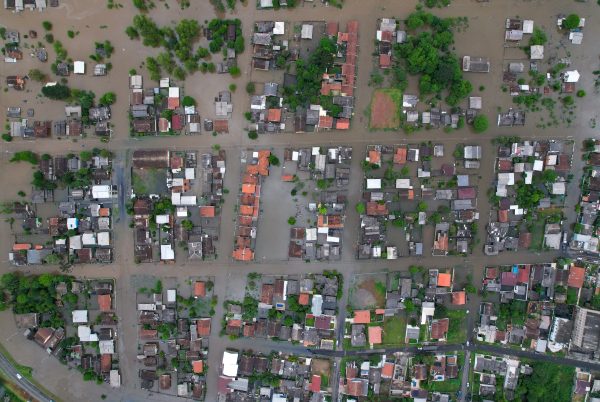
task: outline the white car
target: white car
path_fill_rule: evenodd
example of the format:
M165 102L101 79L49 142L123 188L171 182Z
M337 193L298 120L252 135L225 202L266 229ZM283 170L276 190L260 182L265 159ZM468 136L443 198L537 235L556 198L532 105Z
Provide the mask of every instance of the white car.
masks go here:
M17 379L21 380L22 379L22 375L18 373L16 375Z

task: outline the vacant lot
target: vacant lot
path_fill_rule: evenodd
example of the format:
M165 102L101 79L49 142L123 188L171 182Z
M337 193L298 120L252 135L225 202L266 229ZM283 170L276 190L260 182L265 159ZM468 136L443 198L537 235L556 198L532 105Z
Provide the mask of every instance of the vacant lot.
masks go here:
M393 316L395 317L386 317L384 321L383 336L382 340L384 345L402 345L404 344L406 329L406 319L403 317Z
M402 97L402 92L397 89L388 88L384 89L379 89L375 90L371 101L370 114L370 129L390 129L399 128L401 119L400 116Z
M384 272L380 274L374 274L364 275L356 277L354 283L349 300L350 305L355 309L376 308L381 308L385 307L386 297L386 290L387 276Z

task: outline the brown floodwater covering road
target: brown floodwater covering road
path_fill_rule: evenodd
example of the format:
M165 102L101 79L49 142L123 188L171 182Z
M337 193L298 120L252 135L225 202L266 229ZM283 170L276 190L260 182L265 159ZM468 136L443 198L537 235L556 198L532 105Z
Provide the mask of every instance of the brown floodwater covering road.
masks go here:
M392 144L430 140L443 143L450 153L457 143L475 143L484 147L478 203L480 213L479 234L482 244L490 207L485 193L493 178L493 149L489 138L498 135L517 135L523 138L574 138L578 142L574 159L574 179L569 187L566 211L571 219L578 195L577 184L581 171L580 142L599 133L589 123L598 116L598 103L594 93L592 71L599 68L600 8L591 0L586 3L561 0L538 0L532 1L498 0L482 3L471 0L454 0L450 7L432 11L439 16L468 16L468 28L456 34L456 54L490 57L492 71L488 74L467 74L476 94L483 96L483 110L493 123L499 107L503 110L512 105L509 95L501 91L501 73L506 59L524 58L524 54L504 49L504 20L515 16L532 19L548 33L549 41L546 51L546 60L570 56L572 64L581 74L580 85L589 95L579 100L571 127L535 128L541 118L530 114L526 127L499 129L493 124L486 134L475 135L467 128L449 133L438 130L419 131L408 137L402 132L370 131L365 113L370 103L372 90L368 85L369 75L374 69L373 58L376 21L382 17L405 18L415 7L417 1L347 0L342 10L309 3L292 11L258 11L251 0L228 17L241 19L247 50L237 59L243 75L236 79L223 75L195 73L182 84L184 92L196 98L202 118L214 117L213 98L233 81L239 87L233 97L234 110L228 134L134 139L129 137L128 104L128 71L133 67L144 74L146 87L151 85L142 63L146 57L158 54L159 50L143 47L139 41L130 41L123 32L136 13L129 0L121 0L123 8L108 10L105 0L62 1L59 9L16 14L0 10L0 24L25 34L30 28L38 31L38 39L21 39L32 47L43 40L42 20L52 21L54 38L62 42L73 60L86 60L88 75L69 77L69 86L93 91L98 96L110 90L117 94L117 102L113 107L113 137L107 145L92 137L75 140L53 139L30 142L20 140L0 144L1 201L15 200L20 189L29 193L32 169L29 165L7 163L13 152L29 148L39 153L60 154L100 146L113 150L127 169L128 155L135 149L147 147L208 150L217 143L228 152L225 187L232 191L225 197L217 261L200 263L181 262L174 266L133 264L132 237L126 221L116 222L115 261L111 266L76 266L73 275L117 278L117 313L120 318L118 346L123 385L119 390L83 382L80 373L66 368L24 338L16 329L8 312L1 313L0 340L19 362L34 368L34 377L64 401L99 401L104 393L110 401L176 400L163 395L147 393L139 388L137 354L137 321L134 288L129 279L134 274L144 273L160 276L178 276L182 280L192 275L215 275L215 292L219 297L210 342L207 401L216 401L216 386L222 352L231 343L218 335L223 310L221 302L227 293L228 283L251 271L264 273L313 272L327 268L342 271L348 284L353 274L385 270L405 270L413 263L427 267L462 266L472 271L475 283L480 282L483 267L488 264L532 263L548 261L557 255L550 253L517 252L492 258L484 256L479 246L470 257L423 258L404 258L394 261L355 261L353 246L356 240L359 218L352 207L360 198L362 174L360 164L366 145L376 143ZM283 146L344 144L354 146L354 154L342 262L326 264L310 264L269 259L246 265L233 263L230 259L234 229L234 211L239 183L240 149L250 146L271 147L281 158ZM249 45L253 22L263 20L303 21L338 20L341 28L351 19L359 20L359 51L355 114L350 131L329 133L264 135L254 142L247 138L243 114L250 104L244 88L248 81L265 82L273 79L270 73L251 71ZM0 108L5 111L8 106L34 107L36 120L57 119L64 115L64 104L39 97L40 84L28 80L26 92L0 92ZM191 8L181 11L174 0L158 1L149 15L162 25L186 18L195 18L202 22L214 18L214 11L207 0L193 0ZM573 12L586 18L585 37L581 46L570 45L556 29L556 14ZM89 71L93 65L88 56L94 52L94 42L110 40L115 48L111 61L114 67L107 77L93 77ZM56 58L50 44L48 64L39 63L24 50L24 59L15 64L3 63L0 69L0 81L3 87L6 75L23 74L34 67L50 73L50 63ZM2 222L0 234L0 272L14 271L7 261L7 252L13 239L7 223ZM286 223L270 220L268 211L264 211L258 231L281 231L281 236L288 236ZM22 270L26 272L45 272L53 269L30 267ZM477 297L468 304L472 313L476 310ZM68 29L78 33L73 40L67 37ZM414 81L407 92L418 92Z

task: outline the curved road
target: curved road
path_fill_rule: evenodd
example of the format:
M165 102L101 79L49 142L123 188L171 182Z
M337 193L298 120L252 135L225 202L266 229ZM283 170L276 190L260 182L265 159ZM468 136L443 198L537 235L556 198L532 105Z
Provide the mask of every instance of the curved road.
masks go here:
M41 402L53 402L53 399L49 398L40 390L36 386L23 376L22 375L20 379L17 377L18 371L12 364L4 355L0 354L0 371L5 374L9 381L15 383L18 387L22 389L26 392L32 397Z

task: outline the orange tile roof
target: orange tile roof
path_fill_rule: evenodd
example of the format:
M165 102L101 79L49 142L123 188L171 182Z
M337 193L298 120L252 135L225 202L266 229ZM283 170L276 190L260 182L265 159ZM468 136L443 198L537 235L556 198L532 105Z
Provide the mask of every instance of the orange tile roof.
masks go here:
M321 391L321 376L319 375L313 374L311 379L310 386L310 391L316 393Z
M370 323L370 311L368 310L358 310L354 312L354 318L353 323L356 324L366 324Z
M106 294L102 295L98 295L97 300L98 298L98 303L100 311L106 312L111 310L111 302L112 304L111 295L109 294Z
M197 335L201 337L206 337L210 335L211 327L211 319L209 318L203 318L196 321L196 325Z
M194 296L197 297L205 297L206 295L206 289L205 282L203 281L196 281L194 285Z
M466 292L464 291L459 291L457 292L453 292L452 295L452 303L456 305L462 305L466 304Z
M292 182L294 179L294 175L290 174L287 174L282 176L282 181L285 182Z
M210 218L215 217L215 207L213 206L202 206L200 207L199 208L199 212L201 217L205 217Z
M347 118L338 118L336 122L336 129L341 130L346 130L350 128L350 120Z
M193 371L194 373L199 374L203 373L203 361L201 360L194 360L196 361L192 361L192 365Z
M309 303L309 294L305 293L300 293L299 297L298 298L298 303L301 305L308 305Z
M252 216L254 212L254 207L250 206L242 205L240 205L240 214L244 216Z
M577 288L581 288L583 285L586 271L585 268L575 266L571 266L569 271L568 282L569 287Z
M263 149L258 151L258 158L261 159L268 159L271 154L271 151L269 150Z
M242 193L249 194L254 194L256 190L256 185L252 184L248 184L244 183L242 186Z
M407 159L407 148L401 147L400 147L396 149L396 153L394 155L394 163L397 164L405 164Z
M107 217L110 216L110 208L103 207L105 208L99 208L99 216L103 217Z
M389 362L385 362L383 368L382 367L381 377L384 378L392 378L395 366L394 363Z
M379 308L375 310L375 314L377 315L381 315L385 314L385 309Z
M250 261L254 259L254 255L253 251L249 248L238 248L232 253L232 256L235 260L240 261Z
M28 250L32 248L32 245L29 243L15 243L13 246L13 251L19 251Z
M258 173L258 165L247 165L246 168L246 172L251 175L257 175Z
M179 98L171 97L169 97L168 100L168 108L169 110L173 110L180 106L180 102Z
M379 151L375 150L369 150L369 162L372 164L380 164L381 160L381 154Z
M382 328L379 326L371 326L369 327L368 328L368 333L369 343L372 344L381 344L382 342Z
M434 247L433 245L434 250L447 251L448 251L448 243L449 239L447 234L440 235L440 236L438 240L434 240Z
M439 273L437 283L438 287L450 287L451 285L451 274L449 273Z
M269 122L281 122L282 112L282 110L280 109L269 109L268 112L268 117L267 117Z
M112 366L112 358L111 354L102 354L101 357L101 372L105 373L109 372Z
M227 321L227 325L231 327L241 327L242 325L242 321L238 319L232 319Z

